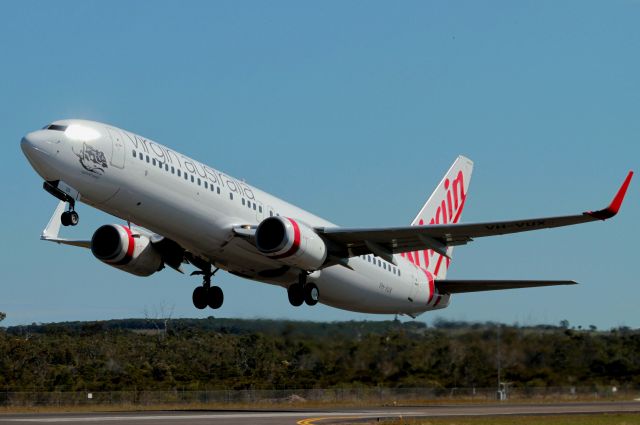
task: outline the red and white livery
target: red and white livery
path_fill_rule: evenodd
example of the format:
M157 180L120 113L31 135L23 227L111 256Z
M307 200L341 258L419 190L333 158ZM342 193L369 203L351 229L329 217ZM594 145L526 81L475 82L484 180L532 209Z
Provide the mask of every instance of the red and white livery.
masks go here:
M168 266L180 271L185 263L194 265L204 281L192 293L196 308L219 308L223 302L223 290L211 283L212 276L220 269L250 279L285 287L291 305L324 303L342 309L369 313L418 315L423 312L448 307L452 293L570 284L574 281L470 280L445 279L455 246L465 244L476 238L550 228L609 219L618 212L633 174L629 173L608 208L573 215L470 224L461 224L474 162L462 156L458 157L409 226L364 229L342 228L215 169L139 135L102 123L72 119L54 122L23 137L21 147L31 165L44 180L43 188L61 200L41 238L48 241L90 248L95 257L107 264L138 276L148 276ZM99 227L91 239L73 240L59 237L60 226L76 225L80 218L75 208L78 200L134 225L110 224Z

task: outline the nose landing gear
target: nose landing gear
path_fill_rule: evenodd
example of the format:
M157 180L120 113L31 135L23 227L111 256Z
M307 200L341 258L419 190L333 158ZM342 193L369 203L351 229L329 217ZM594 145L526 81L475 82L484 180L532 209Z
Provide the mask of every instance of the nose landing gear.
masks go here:
M79 220L79 216L77 212L73 209L73 204L70 204L70 210L62 213L60 218L61 220L61 224L64 226L75 226L78 224Z
M196 271L191 273L191 275L203 275L203 285L195 288L193 292L192 299L194 306L199 309L203 309L208 306L213 309L217 309L222 306L224 299L224 295L222 289L217 286L211 286L211 277L220 269L216 268L212 273L210 269L207 271Z
M65 226L76 226L79 221L79 216L75 209L75 200L79 198L79 193L65 183L59 180L50 182L46 180L43 184L43 188L49 193L60 200L69 204L69 210L62 213L60 217L61 224Z

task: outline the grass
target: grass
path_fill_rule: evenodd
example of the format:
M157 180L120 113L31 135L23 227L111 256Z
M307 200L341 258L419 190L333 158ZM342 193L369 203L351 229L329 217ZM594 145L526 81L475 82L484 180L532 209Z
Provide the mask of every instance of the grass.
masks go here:
M596 414L574 415L514 416L499 416L455 418L413 419L402 419L384 422L383 425L536 425L540 424L549 425L640 425L640 414L636 413L626 413L622 414Z

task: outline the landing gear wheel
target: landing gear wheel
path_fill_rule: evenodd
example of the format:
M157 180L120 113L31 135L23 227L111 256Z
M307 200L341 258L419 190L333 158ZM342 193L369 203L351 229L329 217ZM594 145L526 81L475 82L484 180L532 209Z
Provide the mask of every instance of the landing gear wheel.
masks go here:
M79 216L77 212L75 211L69 211L68 214L69 219L69 223L71 226L75 226L78 224L79 220Z
M304 288L304 300L307 305L312 306L317 305L319 298L319 291L316 285L312 283L308 283Z
M221 307L223 303L224 299L223 292L221 288L217 286L212 286L207 293L207 303L209 307L213 309L217 309Z
M304 294L302 285L296 283L289 286L288 291L287 289L289 302L296 307L301 306L304 301Z
M64 226L73 226L77 225L79 221L79 217L78 213L72 210L73 211L66 211L62 213L60 218L61 220L61 224Z
M66 211L62 213L60 217L61 221L61 224L64 226L68 226L71 224L71 220L69 211Z
M199 309L203 309L207 307L207 292L205 288L201 286L195 288L193 292L192 299L194 306Z
M199 275L203 276L203 282L202 286L196 287L193 293L192 299L195 307L202 310L208 306L214 309L220 308L222 306L224 298L223 293L221 288L216 286L211 286L211 278L220 268L216 268L212 273L211 268L211 264L203 264L201 259L198 263L194 262L201 270L192 272L191 275Z

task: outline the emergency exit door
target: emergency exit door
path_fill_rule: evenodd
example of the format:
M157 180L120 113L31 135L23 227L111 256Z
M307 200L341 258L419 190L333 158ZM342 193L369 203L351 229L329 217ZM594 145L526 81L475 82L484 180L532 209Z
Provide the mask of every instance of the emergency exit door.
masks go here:
M109 127L107 127L108 132L112 142L112 153L110 163L115 167L120 169L124 168L125 154L125 145L124 136L120 130Z

